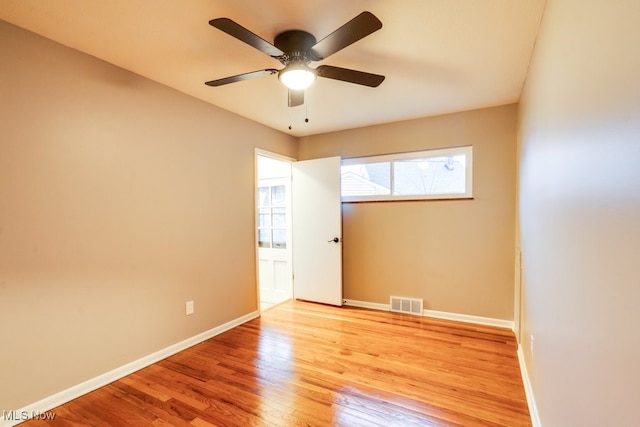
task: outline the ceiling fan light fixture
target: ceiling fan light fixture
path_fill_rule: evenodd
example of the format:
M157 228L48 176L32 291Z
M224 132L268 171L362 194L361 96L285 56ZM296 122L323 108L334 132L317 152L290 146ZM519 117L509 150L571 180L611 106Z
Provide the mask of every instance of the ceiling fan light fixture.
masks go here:
M303 90L308 88L316 80L316 72L304 64L292 64L287 66L279 72L278 78L286 87L292 90Z

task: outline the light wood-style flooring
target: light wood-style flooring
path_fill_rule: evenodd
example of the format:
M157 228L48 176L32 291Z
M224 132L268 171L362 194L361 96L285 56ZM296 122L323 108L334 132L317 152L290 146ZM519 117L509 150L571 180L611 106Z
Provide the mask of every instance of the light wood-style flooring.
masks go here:
M292 300L271 309L260 317L52 410L56 415L55 421L31 420L23 426L147 426L404 426L531 426L516 354L516 343L512 332L508 330L395 313L346 307L340 308Z

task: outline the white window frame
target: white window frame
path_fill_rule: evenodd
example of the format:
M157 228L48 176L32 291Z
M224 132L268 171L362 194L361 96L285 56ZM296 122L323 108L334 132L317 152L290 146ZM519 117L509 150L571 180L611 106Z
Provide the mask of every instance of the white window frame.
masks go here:
M472 146L455 147L432 149L416 152L410 152L382 155L345 158L342 161L342 165L348 165L374 163L390 162L390 195L375 195L341 196L342 202L394 201L413 200L468 199L473 199L473 151ZM422 195L393 195L394 172L393 161L410 159L414 158L437 157L455 155L460 155L465 154L465 193L459 193L436 194Z

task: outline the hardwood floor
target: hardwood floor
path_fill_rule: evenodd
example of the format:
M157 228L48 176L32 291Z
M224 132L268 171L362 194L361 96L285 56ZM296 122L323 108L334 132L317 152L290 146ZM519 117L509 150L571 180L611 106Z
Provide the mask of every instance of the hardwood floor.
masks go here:
M31 420L23 426L127 426L354 426L531 426L517 359L515 339L511 331L402 314L345 307L340 308L295 301L279 305L256 319L184 351L53 410L56 415L55 421Z

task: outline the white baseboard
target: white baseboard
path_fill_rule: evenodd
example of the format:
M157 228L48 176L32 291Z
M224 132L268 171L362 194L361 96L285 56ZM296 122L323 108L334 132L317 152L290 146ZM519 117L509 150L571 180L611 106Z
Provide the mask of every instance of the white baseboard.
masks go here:
M527 401L532 422L533 427L542 427L542 426L534 396L525 361L522 346L518 344L518 348L517 352L521 375L524 386Z
M498 327L513 330L514 326L514 321L485 317L469 315L431 310L424 310L424 316L442 319L471 323L481 325Z
M424 316L447 320L451 320L464 322L488 326L492 326L514 330L514 321L477 316L431 310L425 310L422 312ZM345 299L344 304L348 306L373 309L386 311L390 311L390 305L388 304L375 303L355 300Z
M54 408L115 381L170 356L238 326L259 316L259 312L255 311L248 314L206 331L141 358L69 388L53 395L14 411L4 411L12 414L13 420L0 419L0 426L5 427L16 425L40 414L44 414Z
M372 309L384 311L390 311L390 305L388 304L375 303L371 302L362 301L346 299L343 301L345 305L355 307Z

